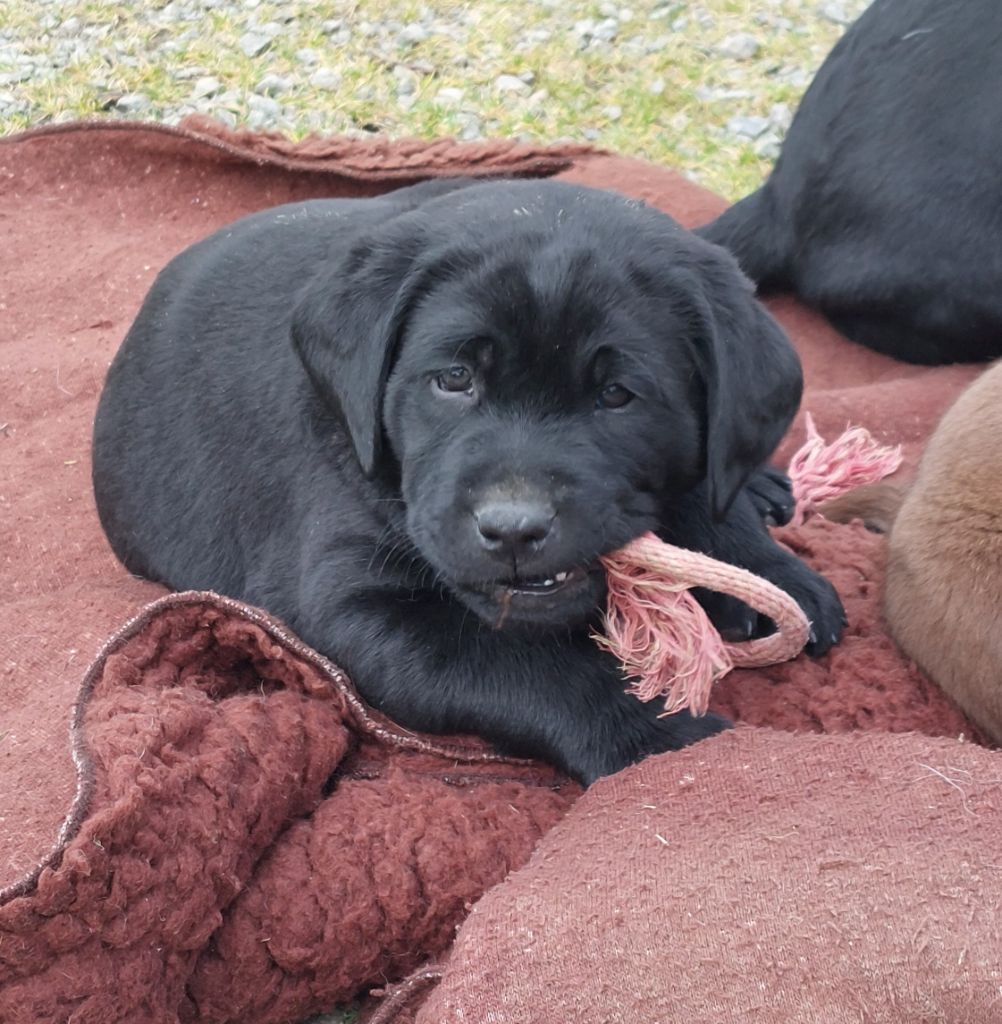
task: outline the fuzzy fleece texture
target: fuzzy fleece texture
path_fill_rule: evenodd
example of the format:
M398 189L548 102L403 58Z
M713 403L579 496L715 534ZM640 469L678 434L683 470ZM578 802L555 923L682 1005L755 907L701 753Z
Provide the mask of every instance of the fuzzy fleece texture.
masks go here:
M0 213L6 236L0 255L0 510L6 542L0 549L0 1016L6 1022L276 1022L294 1019L396 978L445 951L473 901L528 858L540 837L561 818L580 791L546 768L502 760L475 741L411 736L363 707L343 673L259 611L208 594L165 597L163 588L132 578L116 563L101 535L88 482L90 425L104 373L156 273L179 250L240 215L278 203L323 196L364 196L435 175L552 175L644 198L691 226L712 218L724 204L670 170L577 147L331 140L294 144L194 120L178 130L130 123L58 126L0 140ZM914 732L951 737L974 734L957 709L902 658L884 632L878 606L883 542L857 526L837 526L815 519L780 536L839 586L851 620L846 640L825 659L736 672L717 687L713 706L748 724L798 732ZM829 438L853 421L884 442L904 444L909 467L941 412L978 369L909 367L848 344L818 317L789 299L770 303L801 351L809 384L804 406ZM799 420L777 455L784 462L804 438ZM786 773L789 760L760 752L775 772ZM810 736L783 741L812 751ZM898 799L874 782L874 798Z

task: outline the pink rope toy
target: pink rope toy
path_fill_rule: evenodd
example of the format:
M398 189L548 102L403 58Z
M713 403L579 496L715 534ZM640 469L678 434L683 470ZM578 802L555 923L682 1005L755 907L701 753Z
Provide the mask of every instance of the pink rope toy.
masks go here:
M747 571L688 550L668 545L649 532L601 559L606 570L608 594L603 634L595 634L596 643L616 656L631 682L630 691L645 702L664 696L666 715L688 707L696 715L707 712L712 685L735 667L759 667L787 661L800 653L808 639L810 623L794 599L771 583ZM806 417L807 442L794 454L789 467L796 507L792 523L799 524L821 504L860 485L882 479L901 466L901 447L880 446L864 428L849 428L829 446L824 443L808 413ZM771 636L738 644L725 644L689 590L698 586L733 595L776 622L777 630Z

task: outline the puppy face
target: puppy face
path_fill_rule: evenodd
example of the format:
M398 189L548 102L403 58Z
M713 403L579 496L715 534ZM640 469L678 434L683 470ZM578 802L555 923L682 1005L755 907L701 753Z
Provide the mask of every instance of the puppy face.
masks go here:
M593 251L543 239L494 256L438 285L422 298L407 321L384 401L384 421L390 446L399 463L409 534L421 552L468 606L490 621L564 623L586 616L601 600L603 581L597 558L656 525L664 496L690 488L703 474L702 408L704 399L693 359L663 343L664 333L681 335L685 325L660 302L647 297Z
M339 406L364 468L372 473L392 462L407 509L407 528L414 545L454 594L495 626L532 623L556 626L580 622L601 603L605 583L597 558L657 525L666 504L707 476L720 514L744 479L770 453L800 400L799 366L786 340L758 305L728 256L682 231L668 218L611 194L550 183L498 183L468 187L389 222L381 238L364 242L352 266L340 269L357 287L315 281L298 312L294 339L313 380ZM319 326L326 318L340 322L340 331L327 338ZM374 287L387 289L381 303L372 301Z

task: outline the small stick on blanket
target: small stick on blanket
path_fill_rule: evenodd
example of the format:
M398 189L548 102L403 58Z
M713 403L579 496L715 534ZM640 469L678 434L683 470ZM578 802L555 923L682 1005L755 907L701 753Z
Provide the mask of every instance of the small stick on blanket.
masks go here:
M649 532L601 559L607 572L608 597L603 634L594 636L599 645L616 656L632 683L629 690L645 702L663 695L666 715L688 707L694 714L706 713L713 684L735 667L760 667L788 660L800 653L808 639L810 624L797 603L777 586L740 568L667 544ZM823 502L863 484L882 479L901 466L901 448L880 447L863 428L847 429L834 443L826 445L807 414L807 442L792 458L789 470L797 506L793 522L799 524ZM767 637L740 644L725 644L689 590L696 585L735 596L775 622L776 632Z

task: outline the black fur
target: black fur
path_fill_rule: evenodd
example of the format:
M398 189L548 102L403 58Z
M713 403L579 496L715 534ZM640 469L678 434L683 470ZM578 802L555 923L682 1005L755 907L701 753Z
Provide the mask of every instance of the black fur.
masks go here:
M1002 4L997 0L875 0L832 50L801 102L776 165L766 184L697 233L732 250L744 270L764 291L791 290L825 313L844 334L861 344L906 361L929 364L991 359L1002 355L1002 77Z
M586 783L655 751L679 748L724 727L717 717L667 716L627 695L617 665L589 638L605 597L598 557L648 530L761 572L796 596L818 628L815 652L826 650L841 631L841 608L831 586L770 539L762 517L783 517L782 478L761 477L757 496L742 488L772 450L797 408L801 386L798 359L728 254L680 229L669 217L613 194L551 182L420 185L376 199L312 201L267 210L231 225L178 256L158 277L108 375L94 434L94 485L101 518L114 550L130 570L178 588L212 588L267 608L348 669L365 699L411 728L433 732L477 732L511 753L545 757ZM747 636L758 626L749 608L732 599L706 598L728 633ZM565 586L540 594L531 582L573 570Z

